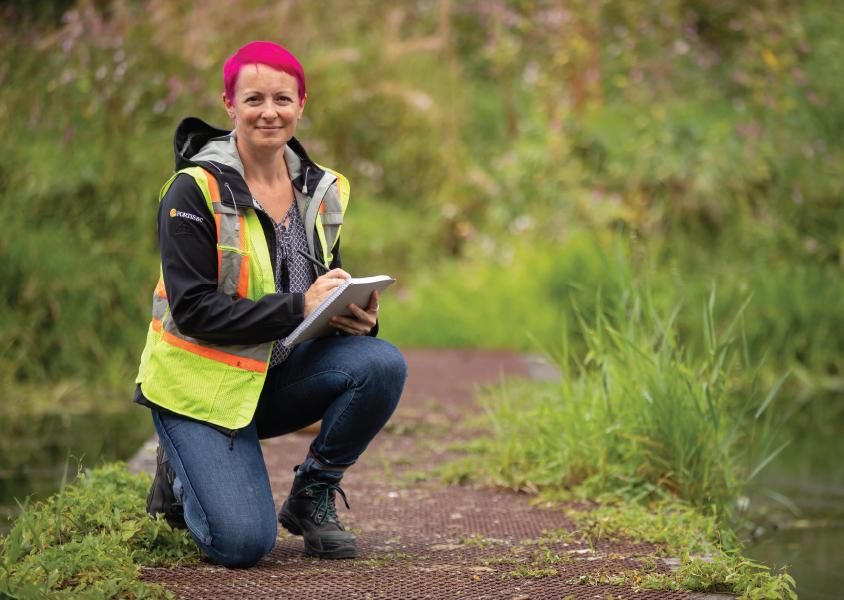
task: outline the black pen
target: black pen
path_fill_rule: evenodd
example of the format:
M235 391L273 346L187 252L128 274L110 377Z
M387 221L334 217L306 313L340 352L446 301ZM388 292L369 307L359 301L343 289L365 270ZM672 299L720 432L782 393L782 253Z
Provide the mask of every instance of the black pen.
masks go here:
M314 257L300 249L297 249L297 252L307 259L315 265L322 269L323 273L327 273L329 269L321 262Z

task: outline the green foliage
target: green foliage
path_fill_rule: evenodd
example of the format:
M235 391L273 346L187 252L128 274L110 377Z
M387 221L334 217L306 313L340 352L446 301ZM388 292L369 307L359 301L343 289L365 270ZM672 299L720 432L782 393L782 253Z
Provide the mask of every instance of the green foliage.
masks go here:
M737 594L741 599L754 600L772 599L797 600L794 579L786 573L772 574L769 568L737 555L721 553L716 559L695 558L685 558L673 577L683 589L705 592L724 592Z
M632 295L625 310L605 310L600 304L592 319L579 318L587 350L583 359L569 355L565 346L557 361L563 376L559 383L511 382L485 395L482 402L489 421L490 436L474 444L468 462L457 473L477 473L486 481L516 489L535 490L560 490L576 488L586 497L609 493L631 498L670 496L679 498L707 511L726 512L742 486L756 471L747 469L749 450L771 435L769 406L777 391L766 397L736 397L747 392L730 386L742 376L734 351L737 319L721 333L717 333L710 306L703 311L707 352L704 359L688 357L676 339L676 313L661 318L644 295Z
M196 561L200 553L186 532L173 530L162 519L152 521L144 510L143 499L150 482L147 475L130 475L123 464L117 463L79 474L78 479L46 500L25 506L9 534L0 541L0 595L16 598L124 597L129 598L170 597L162 588L139 581L140 566L176 565Z
M786 573L772 573L770 569L743 557L737 541L730 530L720 525L713 515L705 515L697 508L675 499L662 499L649 502L628 502L610 501L582 509L568 509L566 514L575 524L574 532L565 529L546 533L541 542L547 543L576 540L588 542L593 549L602 541L639 541L658 545L658 553L667 560L676 561L672 572L664 573L656 571L653 557L644 557L641 567L616 573L587 574L571 582L583 584L610 584L632 586L636 589L680 589L698 592L718 592L734 594L744 599L796 599L795 580ZM547 550L535 554L530 564L535 569L559 562L559 557Z
M0 324L4 382L49 381L71 375L82 380L125 381L132 374L142 342L156 262L154 217L156 192L172 167L169 140L178 118L194 113L222 125L224 114L219 108L220 66L227 55L247 38L282 39L301 56L308 72L309 104L299 133L314 156L350 175L355 197L344 247L354 266L379 264L430 294L425 266L449 257L494 258L508 237L522 230L533 243L564 241L572 229L592 228L601 236L618 227L657 247L686 246L704 251L722 243L727 262L755 250L760 264L803 265L840 280L842 241L842 112L836 100L841 13L821 0L796 5L779 0L706 4L681 0L649 6L610 0L592 3L524 2L397 5L385 0L368 0L364 9L349 12L342 3L275 5L249 0L233 15L227 2L80 2L57 22L49 16L68 3L45 3L46 19L8 15L0 49L0 115L9 126L0 144L6 158L0 169L0 212L13 234L0 241L3 255ZM501 333L493 343L511 345L513 336ZM445 267L465 275L467 266Z
M735 551L738 542L728 531L722 528L713 514L706 514L697 507L674 498L665 498L642 502L621 502L606 495L604 502L582 509L572 508L565 512L577 526L574 534L564 529L546 534L544 540L548 542L561 540L568 541L573 538L588 541L590 547L595 547L600 541L624 539L649 542L660 546L659 552L662 556L671 557L686 555L710 555L722 548Z
M413 287L384 305L383 318L389 337L406 346L463 346L467 347L534 348L538 339L543 344L559 345L559 330L565 319L573 317L570 300L574 295L588 308L595 303L595 290L602 287L614 298L622 296L629 266L624 260L617 260L591 235L579 230L555 245L549 245L541 251L533 250L527 240L515 240L471 246L472 260L442 263L437 269L422 271L415 279Z
M457 346L543 350L558 356L568 346L568 356L582 356L588 350L583 328L569 326L576 321L574 305L585 315L594 315L599 297L605 311L622 311L636 288L647 288L653 310L666 315L681 306L674 323L676 341L684 347L687 361L703 361L709 354L700 306L709 302L711 291L716 291L711 309L715 323L728 324L745 303L734 350L742 354L743 363L760 365L732 384L748 391L770 387L785 373L791 371L781 395L791 400L781 411L789 415L793 432L814 431L831 435L842 414L840 358L844 353L844 338L835 334L844 315L844 306L836 299L844 293L844 280L837 266L784 260L771 267L766 249L758 249L742 257L732 257L731 250L716 246L706 251L654 243L645 244L622 234L602 235L575 228L562 238L537 248L530 235L512 235L488 246L483 240L468 245L469 259L441 264L416 274L413 287L398 292L382 303L383 334L402 346ZM647 331L652 324L644 323L645 334L659 336L659 330Z

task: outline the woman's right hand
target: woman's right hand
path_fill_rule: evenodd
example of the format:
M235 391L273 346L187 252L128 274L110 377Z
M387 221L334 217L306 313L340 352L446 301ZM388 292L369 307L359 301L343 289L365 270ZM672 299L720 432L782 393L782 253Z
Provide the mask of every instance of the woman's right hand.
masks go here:
M304 317L308 317L313 310L327 298L334 290L346 280L351 278L350 274L340 268L336 268L329 271L315 280L305 293L304 308Z

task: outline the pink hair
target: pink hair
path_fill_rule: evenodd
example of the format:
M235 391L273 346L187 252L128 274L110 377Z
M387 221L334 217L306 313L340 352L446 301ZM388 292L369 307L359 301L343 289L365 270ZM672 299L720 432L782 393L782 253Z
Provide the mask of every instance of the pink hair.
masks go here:
M306 92L303 68L294 55L281 46L272 42L260 41L253 41L241 47L225 61L223 71L225 95L230 100L234 100L234 91L241 69L248 64L263 64L277 70L283 71L294 77L297 81L299 102L302 103Z

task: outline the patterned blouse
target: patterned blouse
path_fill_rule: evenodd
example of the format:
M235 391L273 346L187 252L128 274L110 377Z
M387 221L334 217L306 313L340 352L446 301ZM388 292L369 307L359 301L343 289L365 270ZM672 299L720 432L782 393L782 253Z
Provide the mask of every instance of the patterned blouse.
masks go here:
M276 292L297 293L305 293L315 279L314 270L312 264L296 250L301 250L307 253L308 249L305 228L295 202L293 202L289 210L279 223L275 223L276 242L275 271L275 286ZM292 349L284 347L279 340L273 345L269 367L273 367L287 359ZM286 272L287 290L283 285L283 276ZM288 228L282 224L289 219Z

